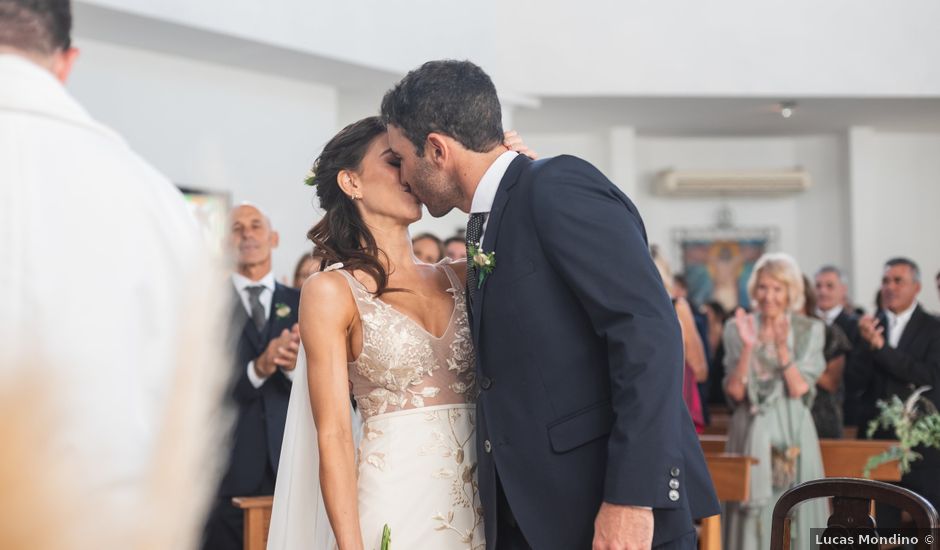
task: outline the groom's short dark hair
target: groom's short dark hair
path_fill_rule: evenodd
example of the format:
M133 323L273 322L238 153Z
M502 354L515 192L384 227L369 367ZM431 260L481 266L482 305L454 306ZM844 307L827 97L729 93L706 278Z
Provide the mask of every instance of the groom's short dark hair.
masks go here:
M44 55L50 55L59 50L67 50L71 45L72 12L70 0L0 0L0 46L8 46L22 51Z
M386 123L398 126L415 146L418 156L423 156L425 142L428 134L435 132L450 136L468 149L478 152L486 152L503 142L503 134L501 108L494 84L488 75L478 66L468 61L442 60L427 62L417 69L411 71L393 88L385 94L381 107L381 114Z

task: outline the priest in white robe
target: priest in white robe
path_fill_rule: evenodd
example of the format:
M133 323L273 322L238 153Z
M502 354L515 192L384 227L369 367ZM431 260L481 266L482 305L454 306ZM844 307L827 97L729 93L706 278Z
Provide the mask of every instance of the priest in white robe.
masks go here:
M92 119L63 86L78 52L70 44L71 12L68 0L0 0L0 389L29 388L36 395L24 400L17 416L2 419L23 434L30 425L42 430L42 449L27 445L24 449L35 462L10 476L35 490L16 506L49 505L58 496L82 495L82 502L71 502L69 518L80 524L83 512L99 534L137 529L132 524L160 524L160 531L176 531L173 547L195 546L208 498L219 476L218 458L205 454L226 431L214 427L224 392L224 359L216 326L222 317L212 289L217 286L202 239L179 191L111 130ZM23 516L53 530L63 527L41 510L39 516ZM69 548L76 548L84 534L69 539ZM160 498L175 500L175 508L169 507ZM175 486L179 494L167 495Z

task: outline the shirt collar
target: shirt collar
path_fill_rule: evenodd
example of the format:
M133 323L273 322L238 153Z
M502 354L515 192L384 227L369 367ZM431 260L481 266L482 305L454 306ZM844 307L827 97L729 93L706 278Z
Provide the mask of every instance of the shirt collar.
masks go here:
M841 314L843 310L843 306L838 305L827 311L819 309L817 309L817 315L823 319L827 325L833 324L836 318Z
M35 116L39 116L78 125L106 135L111 139L124 143L122 139L112 130L94 121L50 71L19 55L12 54L0 54L0 81L3 85L0 89L0 110L12 110Z
M472 200L471 213L489 213L492 207L499 185L509 166L518 154L514 151L506 151L499 156L490 166L484 174L477 187Z
M898 314L896 314L886 309L885 312L887 318L891 324L905 324L909 321L917 307L918 303L915 301L908 309Z
M244 292L247 287L260 285L273 292L275 288L275 278L272 270L259 280L258 281L254 281L238 273L232 273L232 280L235 287L239 292Z

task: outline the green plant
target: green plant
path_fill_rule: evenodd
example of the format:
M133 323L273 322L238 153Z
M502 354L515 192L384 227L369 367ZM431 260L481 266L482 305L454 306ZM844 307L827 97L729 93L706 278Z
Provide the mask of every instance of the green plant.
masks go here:
M912 449L918 446L940 448L940 415L932 402L920 396L931 389L930 385L916 389L904 402L896 395L889 401L879 400L876 404L880 412L877 418L868 423L867 437L870 439L878 428L893 430L899 442L886 451L869 459L864 470L864 477L869 478L872 470L885 463L897 460L900 473L905 474L909 472L911 463L922 458L921 454Z
M390 529L388 525L389 524L385 524L383 530L381 542L381 550L390 550L390 546L391 538Z

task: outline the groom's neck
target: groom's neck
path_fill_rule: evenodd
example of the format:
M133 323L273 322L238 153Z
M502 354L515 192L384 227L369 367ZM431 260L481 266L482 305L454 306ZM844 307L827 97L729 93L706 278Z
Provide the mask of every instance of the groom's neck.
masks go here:
M464 153L466 156L458 173L460 187L462 191L463 198L459 208L469 214L471 207L474 195L484 175L489 168L506 150L501 144L489 151L482 153L467 151Z

